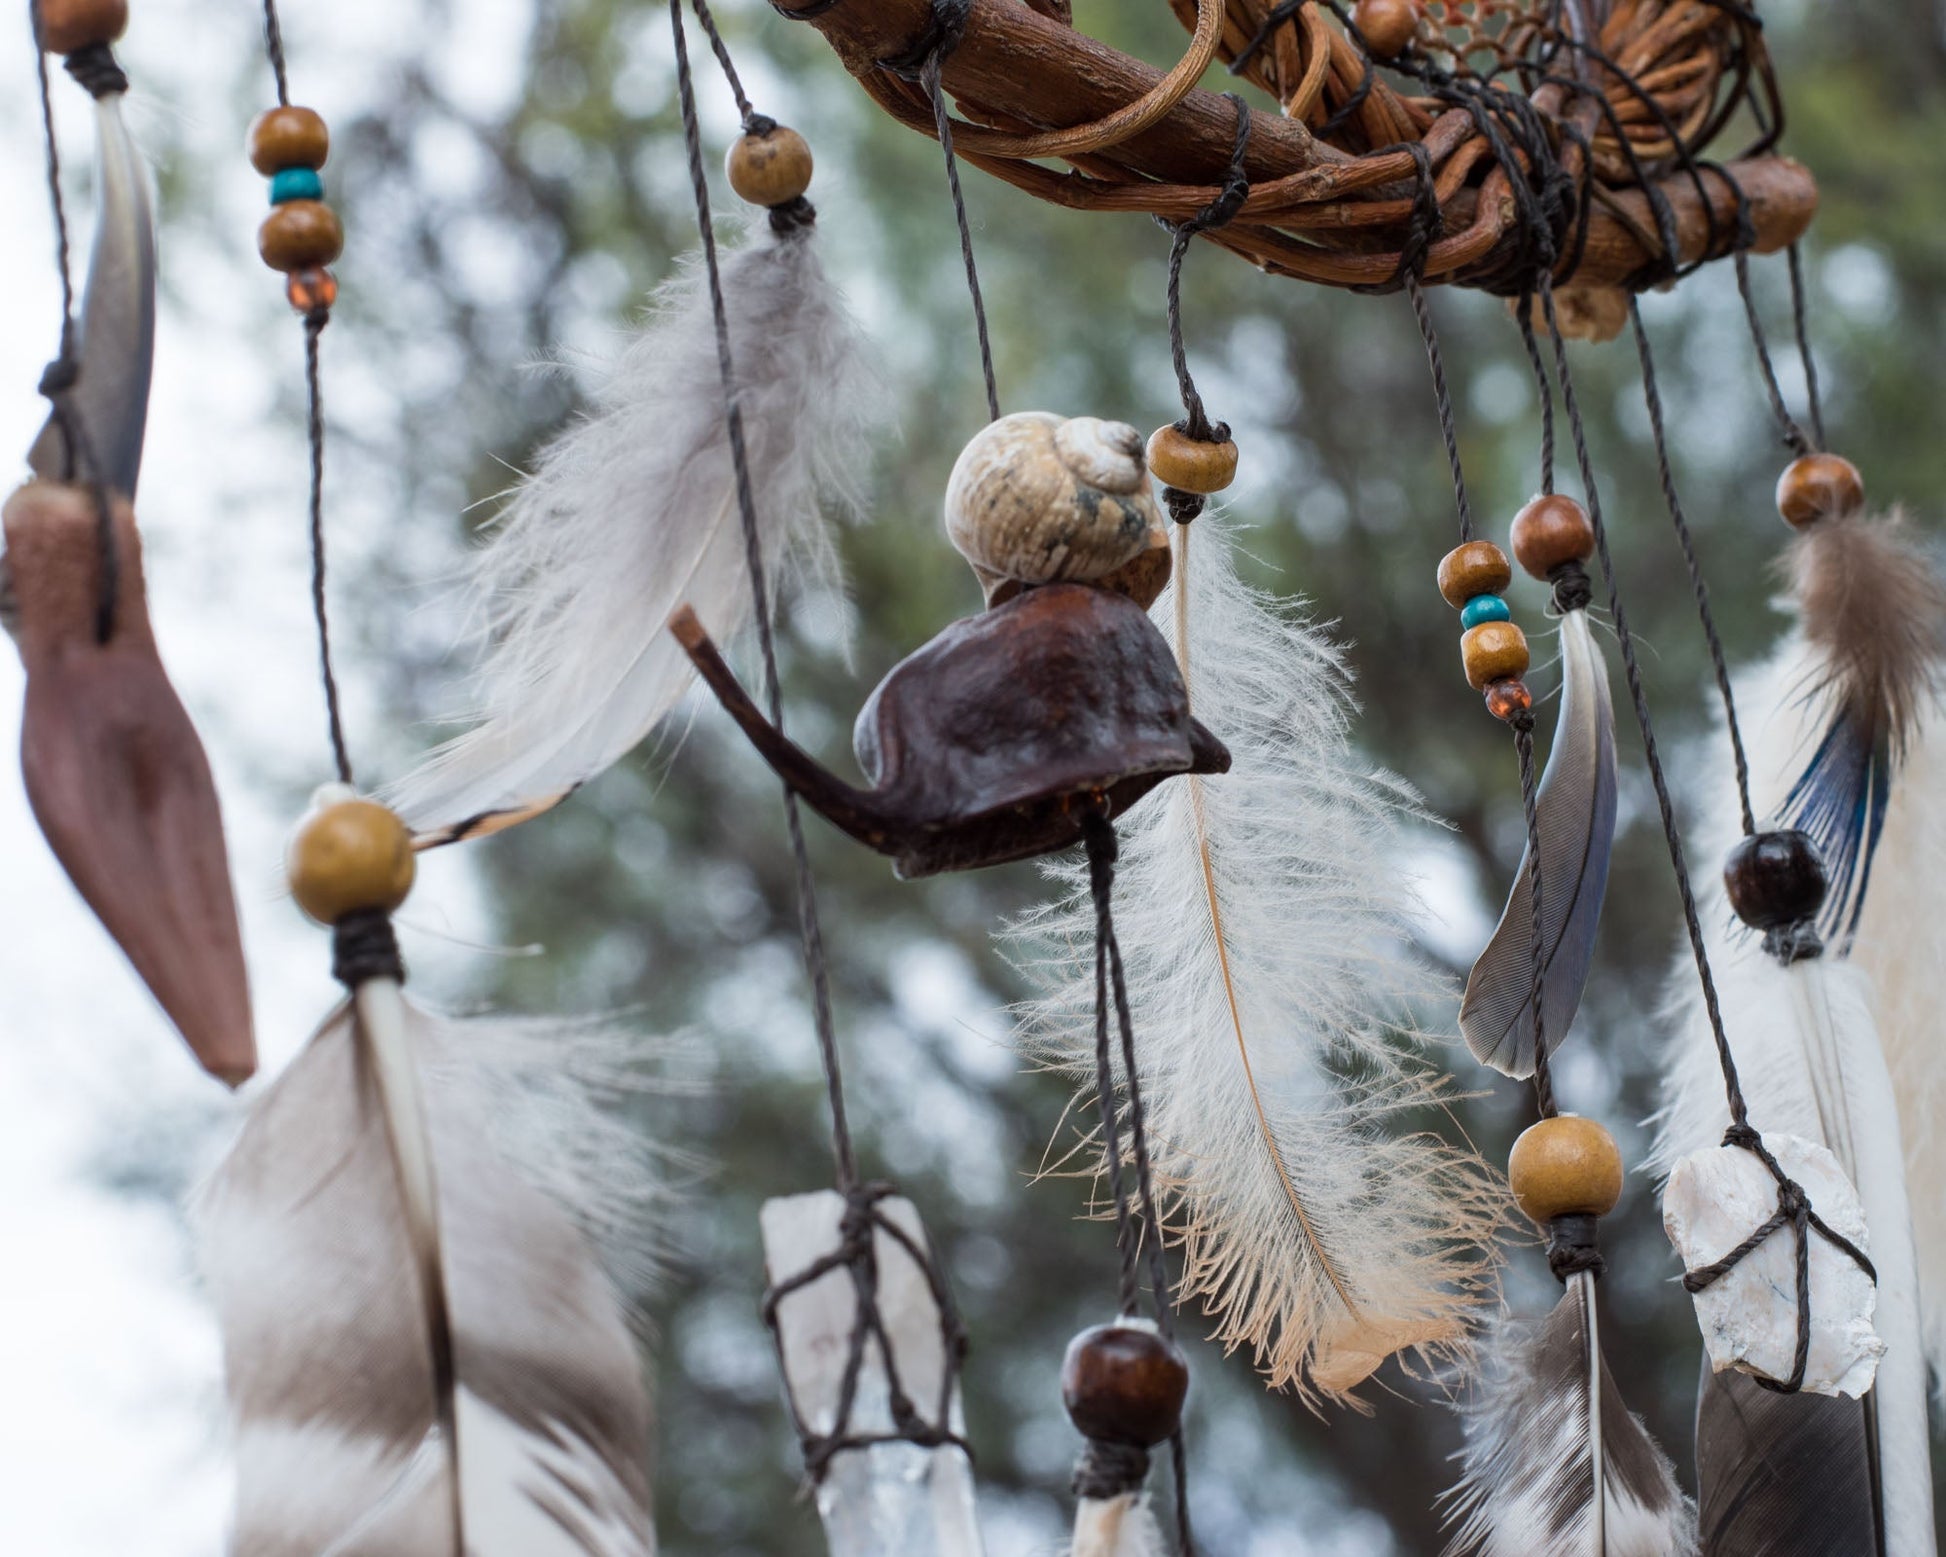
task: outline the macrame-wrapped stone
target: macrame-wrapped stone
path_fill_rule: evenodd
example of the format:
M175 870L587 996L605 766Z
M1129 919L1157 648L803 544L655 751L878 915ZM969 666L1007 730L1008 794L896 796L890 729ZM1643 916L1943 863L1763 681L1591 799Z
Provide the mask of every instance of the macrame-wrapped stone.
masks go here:
M1692 1295L1713 1370L1733 1369L1782 1382L1791 1376L1799 1326L1796 1280L1796 1234L1786 1224L1713 1283ZM1664 1227L1687 1271L1719 1262L1778 1211L1778 1184L1758 1157L1741 1147L1719 1146L1692 1153L1675 1165L1663 1197ZM1872 1278L1844 1251L1812 1229L1808 1231L1811 1334L1803 1391L1860 1398L1871 1386L1885 1346L1872 1325L1878 1295ZM1827 1225L1869 1255L1868 1233L1859 1196L1829 1148L1798 1136L1766 1135L1763 1141Z

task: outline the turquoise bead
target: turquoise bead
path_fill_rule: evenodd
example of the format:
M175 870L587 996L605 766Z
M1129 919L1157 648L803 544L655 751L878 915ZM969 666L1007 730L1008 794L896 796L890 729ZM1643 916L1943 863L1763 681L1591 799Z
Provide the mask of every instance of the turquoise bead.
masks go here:
M273 176L270 186L270 201L274 205L300 200L319 200L323 198L324 188L321 176L315 169L294 167L280 170Z
M1461 618L1463 628L1468 630L1483 623L1510 620L1511 612L1506 602L1499 595L1484 594L1471 598L1462 609Z

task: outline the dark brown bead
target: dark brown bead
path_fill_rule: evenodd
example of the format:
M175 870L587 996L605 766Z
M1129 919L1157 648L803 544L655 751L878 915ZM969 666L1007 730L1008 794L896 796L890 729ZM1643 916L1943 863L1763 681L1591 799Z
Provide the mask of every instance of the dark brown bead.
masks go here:
M128 0L43 0L39 8L42 46L45 51L66 55L94 45L111 44L123 35L129 20Z
M1864 499L1861 475L1851 462L1835 454L1816 453L1794 460L1779 477L1775 498L1780 515L1795 528L1803 528L1827 519L1843 518L1862 507Z
M1403 50L1417 33L1421 13L1415 0L1357 0L1353 13L1354 24L1377 58L1391 59Z
M1439 564L1437 583L1443 598L1457 611L1478 594L1499 594L1512 580L1512 569L1503 551L1491 542L1473 541L1464 544L1448 553Z
M1512 522L1511 543L1514 556L1524 570L1537 579L1547 580L1555 568L1571 563L1584 563L1595 553L1595 535L1589 515L1578 501L1558 493L1538 496L1523 507Z
M320 115L307 107L282 106L259 115L248 131L248 150L252 166L266 178L288 168L322 168L328 159L330 140L328 127Z
M1074 1337L1067 1350L1062 1369L1062 1398L1075 1427L1087 1438L1148 1449L1168 1440L1177 1430L1189 1384L1189 1368L1179 1348L1152 1329L1135 1323L1123 1322L1091 1328Z
M1509 678L1492 682L1485 690L1484 699L1489 712L1500 721L1510 721L1519 714L1531 710L1533 701L1531 692L1519 678Z
M329 206L319 201L297 200L275 207L260 229L259 244L261 258L271 269L291 273L328 265L342 254L344 237L340 220Z
M1725 887L1733 910L1746 925L1764 930L1788 927L1815 917L1827 894L1827 876L1814 840L1801 831L1786 830L1753 834L1742 840L1730 854L1724 870Z

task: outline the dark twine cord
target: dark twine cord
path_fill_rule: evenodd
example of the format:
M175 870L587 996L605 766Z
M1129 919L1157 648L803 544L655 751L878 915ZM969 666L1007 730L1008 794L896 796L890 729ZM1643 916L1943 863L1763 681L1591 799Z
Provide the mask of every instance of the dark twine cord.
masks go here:
M1415 271L1405 272L1404 285L1424 341L1434 388L1441 431L1452 478L1460 538L1463 544L1474 539L1474 526L1458 442L1455 415L1438 338L1421 282Z
M1534 1085L1538 1113L1545 1119L1558 1113L1551 1082L1551 1065L1544 1016L1545 955L1543 925L1543 887L1533 734L1535 723L1531 707L1520 711L1511 721L1519 762L1523 810L1527 834L1527 874L1532 908L1530 1005L1535 1041Z
M284 41L275 0L264 0L264 32L267 59L273 71L278 99L280 106L290 106L290 99Z
M1600 1280L1607 1266L1598 1246L1598 1218L1592 1215L1568 1214L1552 1218L1547 1229L1547 1254L1550 1270L1563 1285L1573 1275L1586 1272Z
M1736 278L1766 391L1781 441L1798 458L1814 451L1813 443L1799 423L1792 417L1781 389L1763 325L1753 294L1747 252L1740 248L1734 257ZM1808 373L1806 381L1815 382Z
M354 911L333 925L333 975L351 991L373 978L385 977L403 983L405 970L390 915L383 909Z

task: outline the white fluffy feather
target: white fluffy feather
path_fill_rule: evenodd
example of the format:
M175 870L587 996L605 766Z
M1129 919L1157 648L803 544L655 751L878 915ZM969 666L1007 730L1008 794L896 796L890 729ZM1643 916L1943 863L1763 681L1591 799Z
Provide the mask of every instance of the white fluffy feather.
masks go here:
M1184 1298L1201 1298L1226 1346L1249 1345L1272 1384L1340 1400L1395 1351L1437 1351L1460 1343L1489 1267L1504 1198L1485 1164L1426 1133L1400 1132L1399 1118L1438 1099L1444 1082L1394 1039L1392 1026L1408 1014L1400 992L1425 980L1399 948L1413 900L1400 866L1399 824L1414 804L1397 781L1361 770L1348 740L1348 673L1325 635L1239 581L1220 521L1207 515L1196 523L1195 568L1177 563L1194 637L1186 668L1195 713L1230 746L1234 766L1223 778L1172 780L1123 818L1115 920L1129 975L1147 1117L1169 1232L1185 1246ZM1055 1065L1084 1078L1093 1071L1093 910L1080 868L1062 868L1067 897L1020 928L1041 952L1034 965L1048 992L1024 1014L1025 1043Z
M585 1029L556 1044L540 1024L450 1021L407 1006L407 1030L436 1166L447 1304L454 1335L460 1482L469 1553L493 1557L643 1557L652 1550L646 1465L648 1410L639 1364L613 1281L599 1267L595 1240L608 1230L637 1244L665 1193L653 1154L628 1127L589 1106L589 1093L626 1082L622 1050ZM256 1103L237 1143L198 1204L204 1270L223 1330L239 1460L236 1556L451 1557L449 1451L441 1440L426 1327L376 1087L344 1006Z
M1078 1502L1073 1542L1068 1557L1168 1557L1168 1545L1146 1495L1138 1491L1109 1499L1084 1499Z
M676 607L690 604L719 644L733 640L753 611L705 272L693 261L659 291L643 331L595 389L593 411L550 444L512 498L472 571L484 651L474 727L439 750L390 797L417 833L433 843L493 831L543 811L626 754L673 708L692 678L690 662L665 628ZM880 422L881 389L862 357L856 329L823 272L807 229L778 237L768 233L724 253L722 269L742 417L768 584L773 591L806 573L835 579L835 556L825 514L859 509L869 430Z

